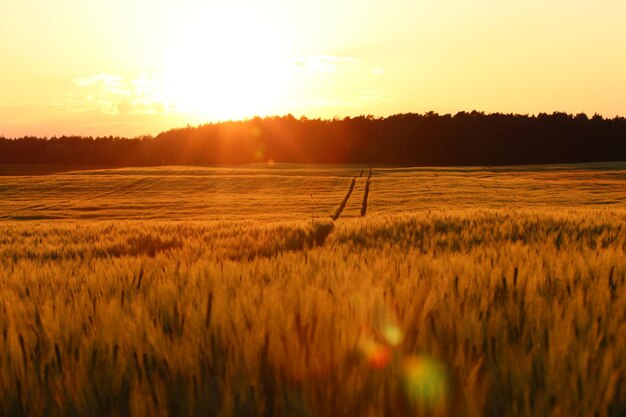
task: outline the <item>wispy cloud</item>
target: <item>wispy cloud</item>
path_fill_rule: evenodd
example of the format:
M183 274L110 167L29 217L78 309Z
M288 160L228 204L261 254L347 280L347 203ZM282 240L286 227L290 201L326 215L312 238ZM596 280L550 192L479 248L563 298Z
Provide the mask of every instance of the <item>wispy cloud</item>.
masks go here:
M45 137L68 135L101 136L121 136L131 137L149 134L153 135L170 128L191 123L192 119L186 119L179 114L169 113L153 113L137 111L133 113L103 113L99 108L80 107L80 111L77 111L78 107L74 107L74 111L68 111L68 105L0 106L0 136L12 138L31 135Z
M81 88L87 88L97 86L109 88L114 87L119 87L123 85L123 78L120 76L113 75L101 73L102 74L98 74L85 77L81 77L73 79L72 83Z
M312 56L300 57L295 60L295 64L299 67L312 71L327 72L335 72L339 67L356 66L360 64L360 61L352 57L328 55L310 55Z
M396 102L399 98L391 95L390 95L388 91L381 89L365 89L360 91L358 97L357 95L356 101L361 104L365 103L370 104L390 104Z
M161 114L169 112L169 107L164 98L162 80L156 76L145 75L134 79L126 79L119 75L101 73L84 77L72 79L72 90L66 93L63 103L68 111L75 112L98 110L105 114Z

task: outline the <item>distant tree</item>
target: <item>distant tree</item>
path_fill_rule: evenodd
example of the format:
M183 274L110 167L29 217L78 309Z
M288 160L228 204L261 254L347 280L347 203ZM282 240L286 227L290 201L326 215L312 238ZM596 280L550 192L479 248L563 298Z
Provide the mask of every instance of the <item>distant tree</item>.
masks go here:
M253 118L249 120L212 123L169 130L154 137L142 136L131 139L116 137L68 137L38 138L30 136L14 139L0 138L0 163L30 163L75 164L113 166L136 165L244 163L272 160L280 162L313 163L343 163L415 165L496 165L626 160L626 118L618 117L608 120L597 114L590 119L583 113L573 116L562 112L542 113L535 116L511 114L489 114L473 111L441 115L434 112L398 114L383 119L368 115L329 120L301 118L297 119L292 115Z

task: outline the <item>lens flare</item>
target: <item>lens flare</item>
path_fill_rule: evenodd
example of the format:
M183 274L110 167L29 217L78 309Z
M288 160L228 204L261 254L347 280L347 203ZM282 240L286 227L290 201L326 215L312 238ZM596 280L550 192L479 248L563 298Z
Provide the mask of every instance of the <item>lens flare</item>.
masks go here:
M367 360L370 366L375 369L383 369L388 365L391 359L392 353L389 347L374 340L369 338L361 339L360 348Z
M395 347L400 345L404 339L404 333L395 323L391 322L385 322L381 327L381 332L385 340L390 346Z
M412 355L406 358L403 362L403 383L406 395L413 406L423 409L427 409L433 411L439 411L445 408L447 402L448 392L448 379L445 368L441 363L431 357L425 356Z

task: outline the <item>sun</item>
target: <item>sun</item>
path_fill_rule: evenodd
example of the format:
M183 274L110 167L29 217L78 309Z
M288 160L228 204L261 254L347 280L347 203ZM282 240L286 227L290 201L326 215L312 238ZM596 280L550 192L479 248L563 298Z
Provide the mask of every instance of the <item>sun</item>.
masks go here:
M277 33L273 33L269 24L257 21L248 16L239 16L236 25L215 24L211 22L201 25L193 25L182 27L173 35L165 49L164 58L163 97L176 111L201 121L239 119L260 115L276 114L280 111L290 87L291 78L289 61L284 45Z

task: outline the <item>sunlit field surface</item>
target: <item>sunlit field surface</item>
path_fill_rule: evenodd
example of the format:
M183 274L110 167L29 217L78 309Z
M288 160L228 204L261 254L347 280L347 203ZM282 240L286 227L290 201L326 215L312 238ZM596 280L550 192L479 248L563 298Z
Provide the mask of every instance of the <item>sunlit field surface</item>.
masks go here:
M626 416L626 163L545 167L373 169L368 187L369 170L359 166L303 166L181 167L81 170L70 167L0 167L0 265L0 416L595 416Z
M273 222L278 221L301 221L327 217L332 214L346 193L352 177L357 179L354 192L341 218L359 217L368 169L355 166L308 166L279 164L220 168L186 167L108 169L84 171L56 166L0 166L0 218L11 220L38 220L55 219L72 220L212 220ZM542 167L478 168L378 168L372 171L372 194L368 202L367 214L372 217L405 214L416 214L436 210L496 209L545 208L626 208L626 162L582 165ZM17 170L22 176L8 176Z

